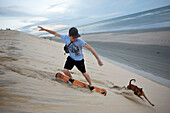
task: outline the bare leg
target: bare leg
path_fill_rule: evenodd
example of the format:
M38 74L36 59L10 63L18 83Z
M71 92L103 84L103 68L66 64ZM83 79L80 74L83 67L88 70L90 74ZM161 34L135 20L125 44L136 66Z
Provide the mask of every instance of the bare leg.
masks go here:
M70 73L68 69L64 69L63 71L65 75L66 75L72 79L73 78Z
M92 86L90 76L85 72L86 73L82 73L84 77L85 77L88 82L90 86Z

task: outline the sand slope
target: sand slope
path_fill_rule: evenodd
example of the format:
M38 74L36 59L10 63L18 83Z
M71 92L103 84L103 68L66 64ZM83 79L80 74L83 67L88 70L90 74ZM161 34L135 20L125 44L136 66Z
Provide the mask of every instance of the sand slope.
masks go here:
M123 69L108 62L103 61L104 65L103 67L99 67L95 59L91 54L85 53L85 59L87 67L87 71L91 76L93 85L100 87L105 88L108 92L107 96L103 96L97 93L91 92L85 89L67 85L59 80L55 80L54 76L56 72L60 72L63 68L64 63L67 56L62 54L64 54L63 47L64 45L59 43L47 40L41 38L17 31L0 31L0 99L0 111L4 113L12 112L17 113L22 112L34 112L38 113L47 112L55 112L59 113L63 112L68 113L75 113L79 112L92 113L96 112L99 113L114 113L112 112L123 113L131 112L140 113L169 113L170 109L169 107L170 101L170 89L166 87L146 79L136 74ZM111 89L110 90L109 86L113 86L109 83L112 82L117 86L121 87L125 85L126 86L131 78L135 78L137 80L136 84L140 87L143 87L145 93L148 98L156 107L153 107L146 101L139 98L134 95L132 91L123 90L119 90L115 88ZM84 78L75 67L72 71L74 78L81 81L86 82Z

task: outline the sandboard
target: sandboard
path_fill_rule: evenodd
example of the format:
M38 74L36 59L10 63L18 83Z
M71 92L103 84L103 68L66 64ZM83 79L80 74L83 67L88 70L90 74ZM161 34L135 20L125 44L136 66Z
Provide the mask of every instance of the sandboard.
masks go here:
M78 86L84 88L89 89L89 88L88 84L81 82L77 80L73 80L75 81L71 84L75 84L73 85ZM107 93L105 89L102 89L94 86L94 89L91 91L94 91L103 95L106 96L106 92ZM70 78L60 73L57 73L56 76L56 78L60 78L62 80L67 83L68 79Z

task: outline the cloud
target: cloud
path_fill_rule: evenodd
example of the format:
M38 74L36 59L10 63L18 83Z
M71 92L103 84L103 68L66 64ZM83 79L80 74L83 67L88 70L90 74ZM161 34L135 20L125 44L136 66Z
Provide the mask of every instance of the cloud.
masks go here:
M46 11L51 12L55 12L57 14L58 13L63 14L67 12L67 10L68 12L67 7L54 7L49 9Z
M58 2L53 4L48 7L46 11L49 13L56 13L65 14L70 12L73 8L71 8L74 3L75 3L74 0L65 0L62 2Z
M22 22L29 23L34 23L32 24L39 22L45 21L49 19L48 18L42 17L32 17L22 20Z
M23 27L22 31L28 31L33 34L39 33L39 30L37 26L30 25L26 27ZM42 27L52 30L54 30L68 27L68 25L43 25ZM24 28L25 28L25 29L24 30Z
M67 27L69 25L42 25L46 28L51 29L57 29Z
M47 9L49 9L54 8L59 6L59 7L67 3L65 2L60 2L62 3L57 3L49 6Z
M0 23L0 28L6 28L7 27L13 29L20 28L22 26L26 26L31 24L32 23L26 22L21 21L23 20L23 18L19 19L17 17L13 17L12 19L8 17L3 17L5 18L1 18ZM21 28L21 30L22 30L22 29Z
M115 12L111 13L102 15L97 15L91 16L88 18L102 18L115 16L121 14L121 12Z
M0 7L0 16L11 17L28 17L35 16L35 15L23 12L9 9L9 8L4 7Z
M28 31L32 33L36 33L38 29L37 26L41 26L51 30L53 30L65 27L64 25L62 26L51 25L45 24L47 25L43 24L44 25L40 24L36 23L37 24L33 24L22 27L18 28L18 30L21 30L25 32L27 31L28 33Z

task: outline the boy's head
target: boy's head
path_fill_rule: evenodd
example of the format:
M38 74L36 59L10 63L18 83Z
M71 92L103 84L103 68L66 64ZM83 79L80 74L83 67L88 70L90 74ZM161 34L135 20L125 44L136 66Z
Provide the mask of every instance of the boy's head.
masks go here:
M81 36L80 35L78 32L77 28L73 27L69 29L69 35L73 37L75 39L76 39Z

